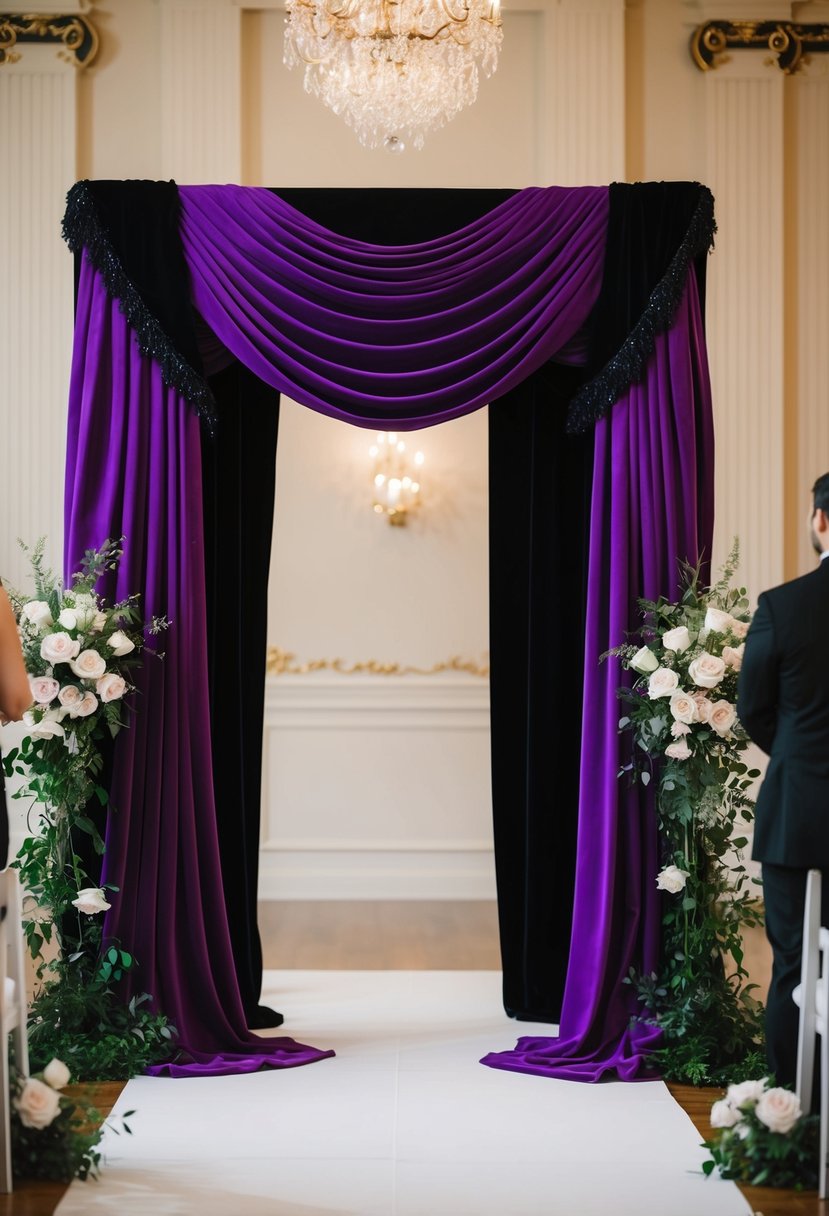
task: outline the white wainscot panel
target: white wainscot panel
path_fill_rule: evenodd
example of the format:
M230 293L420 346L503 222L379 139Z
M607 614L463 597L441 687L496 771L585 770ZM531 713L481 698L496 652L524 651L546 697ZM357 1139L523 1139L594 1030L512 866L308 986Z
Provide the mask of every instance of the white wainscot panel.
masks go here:
M269 678L266 698L263 779L263 824L259 894L262 899L415 898L488 899L495 895L491 816L488 682L476 678L279 676Z

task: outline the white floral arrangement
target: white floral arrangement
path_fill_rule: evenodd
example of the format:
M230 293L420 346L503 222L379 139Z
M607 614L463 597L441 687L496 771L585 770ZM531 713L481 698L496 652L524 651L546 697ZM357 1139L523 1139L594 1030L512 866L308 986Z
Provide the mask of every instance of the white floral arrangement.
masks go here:
M45 598L27 599L12 595L34 704L22 718L33 739L61 738L71 751L96 723L86 720L103 718L113 735L123 725L121 703L132 687L128 680L128 669L143 644L143 635L133 627L138 620L135 598L108 607L94 591L82 571L71 588L65 589L55 582L40 584Z
M713 1104L709 1118L716 1135L704 1144L712 1156L702 1166L707 1176L716 1171L723 1177L758 1186L763 1185L801 1189L815 1185L817 1177L817 1117L803 1114L798 1096L790 1090L773 1084L767 1076L758 1080L748 1080L729 1086L724 1097Z
M140 964L130 951L104 933L103 916L119 893L113 884L94 885L88 871L90 850L82 848L82 835L89 837L97 855L105 852L101 814L109 806L101 744L127 724L125 700L133 689L129 673L140 662L146 639L168 626L160 617L143 624L136 595L109 606L95 589L99 581L116 569L122 552L119 543L109 541L85 554L81 569L66 588L44 565L42 540L29 552L36 595L11 592L34 703L24 716L25 735L3 758L5 776L18 779L14 798L30 800L29 831L11 865L18 869L25 894L22 923L29 951L35 963L36 985L29 1012L29 1048L38 1062L57 1056L70 1060L73 1075L81 1081L126 1078L171 1055L175 1029L153 1005L151 996L133 988L131 998L121 981ZM26 1101L47 1097L39 1082L26 1090ZM48 957L43 948L52 942L56 948Z
M738 562L736 544L717 584L702 588L698 568L684 567L684 586L677 600L640 601L642 620L636 644L633 640L610 651L634 677L631 685L618 689L627 710L618 723L620 731L632 735L632 747L619 775L654 789L661 848L660 867L652 879L664 896L662 923L662 960L657 973L628 975L644 1008L643 1017L662 1026L663 1046L653 1057L666 1079L695 1084L726 1084L758 1066L762 1044L762 1013L743 966L742 930L761 920L751 878L739 854L748 842L743 832L754 817L750 786L759 774L745 765L742 754L749 742L736 713L737 686L750 620L745 590L730 586Z
M719 747L721 740L742 739L736 711L736 684L742 661L749 622L709 604L701 627L693 632L685 623L659 633L626 660L626 665L640 677L634 687L651 702L659 702L645 722L648 751L661 750L667 759L682 763L698 753ZM645 783L650 778L643 772Z
M74 1176L84 1180L98 1174L101 1156L98 1146L103 1134L103 1121L97 1111L81 1098L67 1096L64 1092L71 1079L69 1068L60 1060L54 1057L40 1073L29 1077L14 1075L11 1082L11 1134L13 1171L15 1178L41 1179L69 1183ZM106 1125L117 1134L122 1130L131 1135L131 1129L125 1120L135 1113L131 1110L116 1124L109 1120Z

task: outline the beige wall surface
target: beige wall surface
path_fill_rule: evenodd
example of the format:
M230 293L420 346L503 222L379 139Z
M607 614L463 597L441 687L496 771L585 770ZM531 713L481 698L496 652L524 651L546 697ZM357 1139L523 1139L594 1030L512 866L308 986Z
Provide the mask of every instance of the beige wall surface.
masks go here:
M63 193L74 177L173 177L180 182L229 181L277 186L490 187L665 179L704 180L716 194L719 233L709 266L708 327L717 437L715 558L721 559L736 533L743 545L742 576L751 594L811 566L803 522L810 483L829 466L829 342L829 56L815 56L798 76L784 77L764 51L736 51L715 72L699 72L687 47L693 27L723 11L701 0L503 0L505 41L500 67L471 109L428 139L424 150L395 157L362 149L351 131L303 91L301 75L282 65L283 10L279 0L100 0L89 13L102 43L95 65L78 73L47 47L25 47L18 63L0 66L0 128L5 134L0 216L9 251L0 292L0 362L7 371L2 417L10 442L0 452L0 492L7 529L0 555L0 573L16 580L23 570L12 539L49 532L52 558L59 560L63 435L71 324L71 261L56 232ZM267 746L278 778L266 787L263 838L267 894L382 892L487 894L491 889L486 751L487 682L471 676L389 685L380 678L339 677L353 694L313 677L271 679ZM458 653L479 660L487 649L487 437L484 411L411 438L426 454L423 510L407 529L392 529L370 511L370 434L284 401L280 429L269 640L303 659L336 658L431 665ZM829 4L729 0L729 17L829 21ZM414 721L421 732L417 761L407 764L398 744ZM371 747L377 722L390 722L383 746ZM319 758L314 795L307 791L310 758ZM81 6L69 1L38 6L68 12ZM378 770L363 778L371 754Z

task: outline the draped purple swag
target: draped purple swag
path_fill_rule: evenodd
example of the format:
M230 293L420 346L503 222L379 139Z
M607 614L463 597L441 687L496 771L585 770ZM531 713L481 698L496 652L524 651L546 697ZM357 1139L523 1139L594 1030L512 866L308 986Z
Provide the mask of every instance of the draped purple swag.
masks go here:
M210 765L199 418L180 392L166 384L112 297L112 284L85 259L79 285L70 402L66 495L66 572L106 536L126 536L124 559L106 594L119 597L140 591L146 615L165 614L173 624L163 639L164 660L148 657L140 672L135 714L116 746L104 879L120 887L104 931L130 945L141 964L141 982L181 1031L182 1060L159 1070L178 1076L301 1065L331 1054L281 1038L262 1039L247 1030L234 969L222 890ZM334 235L265 189L208 186L181 188L181 234L196 308L223 346L267 383L320 412L367 427L419 428L462 415L502 395L549 360L584 362L585 329L601 285L608 201L606 188L525 189L458 232L413 246L379 246ZM591 1081L610 1069L625 1079L640 1078L653 1031L630 1025L631 1000L621 981L631 966L651 968L658 948L657 844L652 802L618 781L618 663L598 664L598 656L632 628L636 598L674 592L679 559L710 552L712 524L712 429L701 311L692 267L670 331L658 335L644 375L597 425L590 550L579 840L571 956L559 1039L521 1039L515 1051L485 1057L495 1067Z

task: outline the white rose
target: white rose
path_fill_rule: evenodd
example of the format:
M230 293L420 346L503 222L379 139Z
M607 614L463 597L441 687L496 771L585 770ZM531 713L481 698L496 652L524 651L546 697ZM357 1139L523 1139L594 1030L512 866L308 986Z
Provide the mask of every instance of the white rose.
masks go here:
M45 601L28 601L22 608L22 613L30 623L42 629L48 628L53 624L53 620L49 606Z
M735 621L732 615L722 610L710 606L707 610L703 626L708 632L725 633L730 631Z
M29 683L33 701L40 705L47 705L58 695L59 685L57 681L50 677L44 676L37 677L29 676Z
M693 683L702 688L714 688L722 679L726 669L723 659L706 652L704 652L689 664L688 674Z
M41 657L50 664L69 662L77 656L80 648L79 642L70 638L66 632L56 632L46 635L41 644L40 651Z
M135 645L123 631L117 630L109 637L108 644L116 657L123 657L135 649Z
M66 1064L54 1057L42 1072L43 1079L52 1089L57 1090L63 1089L70 1082L71 1076Z
M107 624L107 617L105 613L99 611L95 613L89 627L92 633L101 633Z
M697 704L691 695L681 690L677 690L671 697L669 706L672 716L678 721L686 724L698 720Z
M25 1083L17 1096L13 1099L13 1104L23 1125L31 1129L41 1130L50 1125L60 1112L60 1097L50 1086L35 1078L29 1078Z
M658 889L666 891L670 893L675 894L683 890L686 885L686 881L689 876L689 872L684 871L675 865L669 865L662 870L657 877L656 881Z
M736 672L740 671L742 664L745 647L745 643L741 643L738 647L734 648L727 646L723 648L722 657L727 666Z
M737 716L735 706L724 699L711 704L709 723L716 733L721 737L727 736L735 722Z
M97 692L102 702L106 703L114 701L123 697L126 691L127 687L126 683L123 678L114 673L107 673L97 681L96 687Z
M662 637L661 641L664 648L681 654L691 646L691 638L687 627L683 626L679 626L665 633Z
M745 638L749 630L749 623L737 620L734 620L731 627L731 633L737 637L741 638Z
M61 611L58 618L58 622L65 630L72 630L77 628L78 622L77 615L72 609L66 608Z
M85 679L99 679L106 672L106 662L95 650L85 649L70 664L71 669L76 676Z
M643 646L630 661L629 666L634 670L643 675L655 671L658 666L658 661L652 651L647 646Z
M736 1108L740 1108L748 1102L757 1102L765 1091L767 1078L763 1078L759 1080L750 1080L730 1085L727 1090L726 1099Z
M90 716L98 707L98 700L93 692L87 691L76 704L69 709L70 717L74 718Z
M700 722L705 723L709 723L712 703L708 697L703 692L696 692L692 694L697 706L698 717Z
M59 689L58 698L61 705L71 712L83 699L83 695L80 689L73 685L67 685Z
M784 1135L788 1134L801 1117L801 1104L796 1094L791 1091L778 1087L765 1091L757 1102L754 1112L756 1116L772 1132Z
M691 733L691 727L685 723L680 721L676 721L672 723L670 733L675 740Z
M687 760L692 754L690 747L683 737L677 741L668 745L665 749L665 754L668 758L681 761Z
M88 888L79 890L78 897L71 903L81 912L90 916L107 910L112 906L106 901L104 889L99 888Z
M710 1120L712 1128L730 1128L736 1125L742 1118L741 1112L727 1099L721 1099L713 1104L710 1114Z
M657 699L661 697L671 696L678 686L678 676L676 672L668 668L658 667L650 677L648 684L648 695L650 699Z

